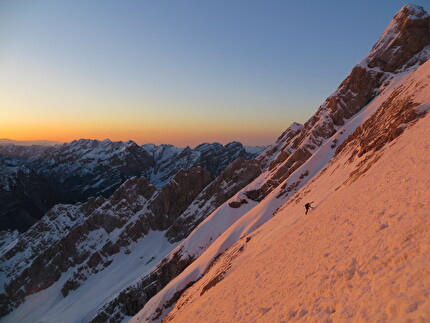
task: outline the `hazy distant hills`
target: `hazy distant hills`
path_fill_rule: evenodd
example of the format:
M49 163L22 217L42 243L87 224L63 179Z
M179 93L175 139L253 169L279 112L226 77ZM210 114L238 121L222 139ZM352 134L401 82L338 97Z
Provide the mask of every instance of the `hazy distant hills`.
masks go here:
M13 140L5 138L1 138L0 141L0 145L6 145L10 144L22 146L40 145L45 146L52 146L62 144L61 142L52 141L46 140L37 140L23 141Z

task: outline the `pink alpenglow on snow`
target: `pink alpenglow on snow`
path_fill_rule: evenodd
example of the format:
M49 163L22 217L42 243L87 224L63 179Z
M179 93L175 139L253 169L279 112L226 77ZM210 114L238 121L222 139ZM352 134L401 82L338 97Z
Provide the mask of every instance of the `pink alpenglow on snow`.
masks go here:
M430 259L428 255L430 245L428 209L430 205L430 174L428 170L430 166L430 114L405 129L404 134L367 158L371 165L362 169L362 157L349 162L351 147L347 147L321 172L275 212L263 202L268 198L276 201L271 195L249 211L214 242L198 260L168 286L174 290L180 290L180 279L193 280L189 275L197 271L204 274L192 287L188 288L164 320L170 322L202 321L211 322L257 322L302 321L309 322L380 321L387 322L426 321L430 319ZM413 100L422 99L419 110L430 109L430 61L410 76L414 81L410 87L401 87L404 95L419 87L423 90L415 96ZM159 320L155 317L145 317L155 302L162 305L158 294L132 321ZM248 230L259 214L268 214L267 222L256 230ZM307 216L303 214L304 200L315 200L316 209ZM234 236L237 242L233 244L229 240ZM229 249L222 245L226 244L232 245ZM211 258L221 252L221 257Z
M303 216L302 201L292 201L256 232L248 243L241 241L236 244L244 247L242 253L231 262L229 251L217 261L203 278L186 291L166 320L176 322L196 321L217 322L278 322L283 321L328 322L364 321L371 322L382 321L387 322L428 321L430 317L430 259L428 255L430 248L430 218L427 213L430 206L430 172L429 140L430 136L430 114L384 151L383 155L368 172L349 185L343 185L344 177L348 170L335 167L346 163L343 158L329 167L322 176L297 194L318 201L318 207L308 216ZM339 190L333 190L333 185L341 185Z
M57 204L26 232L0 232L0 315L2 322L263 322L430 322L430 217L430 113L430 16L419 6L406 5L396 14L375 45L305 123L293 123L268 147L244 147L236 141L226 145L205 143L192 149L163 145L84 140L56 147L3 147L2 151L14 156L3 165L10 173L0 184L9 193L18 180L60 169L59 177L75 191L99 192L101 187L112 187L113 195L92 197L75 204ZM38 152L44 162L34 157L31 163L20 165L31 152Z

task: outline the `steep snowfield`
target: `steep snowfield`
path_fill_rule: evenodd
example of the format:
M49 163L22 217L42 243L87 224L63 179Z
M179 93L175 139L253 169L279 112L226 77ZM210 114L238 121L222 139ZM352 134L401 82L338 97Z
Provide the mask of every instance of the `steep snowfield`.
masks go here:
M48 288L27 298L25 302L9 315L1 319L2 322L26 322L30 323L37 322L89 322L101 306L107 302L126 286L132 283L142 275L150 272L156 265L175 245L168 242L164 235L164 231L156 232L152 231L132 247L129 254L122 252L116 256L111 265L97 274L90 276L83 286L77 290L71 292L66 298L61 295L61 288L75 268L71 268L68 274L63 275L61 279Z
M327 169L299 191L293 199L289 200L271 220L223 254L210 268L204 277L185 292L166 319L179 322L238 322L256 322L305 321L311 322L352 321L395 321L404 322L410 319L423 322L430 320L430 242L428 209L430 205L430 143L430 115L426 115L401 136L383 149L380 159L363 175L350 181L345 181L356 165L347 162L347 154L340 155ZM315 210L304 216L303 203L314 200ZM143 311L135 319L143 319Z
M387 102L396 104L404 100L411 100L417 104L416 110L423 113L430 108L430 60L414 71L410 70L395 76L381 94L359 113L349 120L330 138L300 167L264 199L259 204L252 201L237 209L232 215L229 211L228 201L218 209L195 229L193 233L178 247L184 255L200 256L184 272L172 281L160 292L148 302L139 314L135 316L134 321L159 320L169 311L168 304L174 304L177 292L183 291L191 283L198 280L208 269L216 258L227 250L238 240L250 234L256 229L270 219L278 208L282 208L286 201L300 201L298 214L303 213L303 194L298 193L293 195L311 179L311 183L316 181L322 169L324 174L331 173L335 167L331 164L332 170L324 169L335 155L336 150L331 147L331 143L335 141L340 145L343 141ZM336 177L328 177L328 181L333 181L330 188L324 188L320 194L330 194L340 187L361 162L367 160L363 157L348 168L338 161L337 167L344 171L336 171L340 175ZM258 183L264 175L263 174L229 201L245 199L243 192L248 190ZM310 201L323 201L323 195L307 198ZM347 149L342 155L346 161L351 157ZM305 192L314 191L307 187ZM284 189L291 187L290 191ZM303 176L306 172L307 176Z

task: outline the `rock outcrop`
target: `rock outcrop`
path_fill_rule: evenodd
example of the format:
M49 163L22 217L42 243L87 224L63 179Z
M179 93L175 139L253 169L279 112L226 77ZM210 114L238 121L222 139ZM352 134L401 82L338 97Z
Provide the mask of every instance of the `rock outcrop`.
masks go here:
M425 53L419 54L430 42L430 17L422 7L413 5L406 5L395 15L392 21L379 40L372 49L366 59L368 68L377 68L384 72L396 73L404 70L416 64L422 63Z

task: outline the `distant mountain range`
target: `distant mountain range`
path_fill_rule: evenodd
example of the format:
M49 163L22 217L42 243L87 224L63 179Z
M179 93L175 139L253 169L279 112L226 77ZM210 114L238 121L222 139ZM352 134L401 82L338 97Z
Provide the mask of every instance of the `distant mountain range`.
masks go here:
M100 195L107 198L126 180L134 176L145 176L156 188L161 188L181 170L199 166L208 171L212 181L233 161L239 157L249 159L255 157L265 147L244 147L240 142L233 142L223 146L218 143L208 143L202 144L193 149L189 147L181 148L170 145L162 145L158 146L151 144L140 146L133 141L121 142L81 139L60 145L50 146L34 145L30 146L6 145L0 146L0 229L11 229L26 230L45 214L51 207L58 203L69 203L84 202L87 198Z

